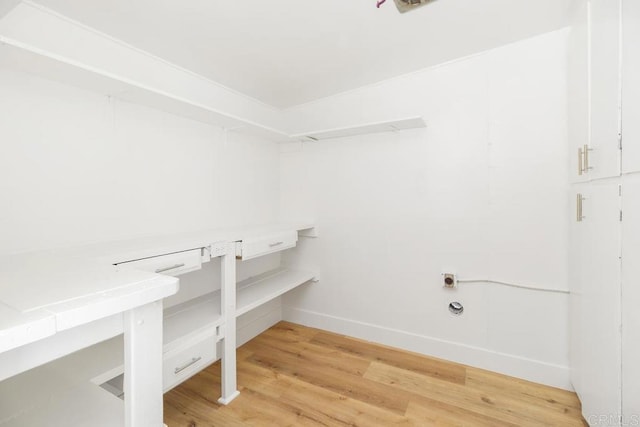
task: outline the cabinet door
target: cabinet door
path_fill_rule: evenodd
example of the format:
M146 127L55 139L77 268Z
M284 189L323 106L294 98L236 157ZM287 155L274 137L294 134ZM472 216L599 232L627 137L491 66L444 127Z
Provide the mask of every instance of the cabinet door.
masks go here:
M640 312L636 305L640 300L640 174L623 177L622 196L623 215L622 228L622 346L623 407L622 412L626 425L633 425L639 421L640 413L640 361Z
M622 100L622 173L640 171L640 47L640 2L636 0L624 0L622 14Z
M620 268L620 234L621 230L619 184L614 182L579 184L583 197L583 220L573 228L573 234L578 234L577 244L581 245L577 253L572 254L572 324L572 356L576 356L577 365L572 367L575 387L582 402L583 414L587 420L595 424L597 415L609 414L618 415L621 410L621 378L620 373L621 359Z
M588 164L590 168L588 172L590 179L618 176L620 172L620 151L619 147L620 119L620 28L621 0L590 0L590 7L590 118L590 139L588 157Z
M587 173L581 173L581 166L582 160L578 160L584 145L589 143L589 82L588 78L589 58L588 7L585 1L573 16L568 41L568 125L568 133L570 152L570 182L579 182L589 180Z
M588 352L586 328L584 324L585 313L583 283L586 276L584 266L588 261L588 225L586 221L579 221L575 218L579 215L578 200L588 193L589 184L579 184L571 186L570 195L574 208L570 224L569 249L569 283L570 289L569 312L569 323L570 331L569 338L571 381L574 388L581 398L585 387L583 378L586 373Z

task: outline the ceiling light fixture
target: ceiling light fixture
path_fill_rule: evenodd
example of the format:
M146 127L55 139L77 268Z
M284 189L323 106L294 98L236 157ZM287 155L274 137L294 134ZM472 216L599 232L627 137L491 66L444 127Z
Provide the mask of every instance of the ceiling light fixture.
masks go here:
M413 10L418 7L422 6L435 0L394 0L398 10L402 13ZM376 5L379 9L381 5L387 1L385 0L378 0Z

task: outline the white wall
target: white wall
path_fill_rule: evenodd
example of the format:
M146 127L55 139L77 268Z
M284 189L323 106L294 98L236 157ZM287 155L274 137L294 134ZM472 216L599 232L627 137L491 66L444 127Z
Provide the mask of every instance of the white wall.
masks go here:
M462 278L484 278L567 290L568 186L566 79L567 30L560 30L462 60L329 98L287 111L288 119L302 129L334 128L396 117L423 115L428 128L399 133L370 135L313 143L297 143L281 146L281 216L316 218L321 237L313 242L302 241L299 254L288 261L316 266L321 274L321 282L295 291L286 298L284 318L570 389L568 374L567 294L554 294L482 284L466 284L453 291L441 288L441 271L455 271ZM448 302L456 300L465 304L464 316L455 317L448 312Z
M259 128L282 128L279 110L246 96L107 35L38 4L29 2L21 2L12 11L7 10L17 2L11 0L0 8L0 39L4 43L0 61L7 61L13 66L23 66L36 72L43 72L47 77L53 75L64 82L97 90L96 86L109 93L116 93L122 98L142 103L150 101L161 104L170 111L184 112L206 119L215 119L215 124L228 123L227 127L236 127L245 123L253 123ZM28 52L36 52L35 58ZM10 46L19 46L16 51Z
M566 289L567 244L566 31L558 31L483 54L289 110L285 118L301 130L330 128L422 113L429 125L425 130L366 136L313 144L282 145L280 157L276 145L231 134L227 143L218 128L6 69L0 69L0 134L2 138L0 162L0 254L245 223L262 223L277 219L316 218L322 238L301 242L297 262L320 268L322 282L304 287L286 299L290 319L568 388L566 296L484 285L465 285L454 292L441 289L440 274L445 268L465 277L489 278ZM447 304L454 299L465 303L465 315L455 318L448 313Z
M144 107L123 102L7 69L0 69L0 134L2 139L0 161L0 194L4 203L0 213L0 254L65 246L153 234L162 234L250 223L263 223L276 218L278 211L279 178L277 172L279 162L277 145L230 133L226 143L222 129Z

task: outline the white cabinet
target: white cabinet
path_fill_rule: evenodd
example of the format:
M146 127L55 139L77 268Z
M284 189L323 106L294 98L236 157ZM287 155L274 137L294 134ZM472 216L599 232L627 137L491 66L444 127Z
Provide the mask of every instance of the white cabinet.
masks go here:
M580 394L584 387L585 368L588 364L588 354L585 338L587 334L583 325L584 313L584 301L583 282L585 274L582 266L588 259L588 248L587 223L582 221L582 214L578 203L584 203L583 197L588 193L588 184L580 184L571 186L570 195L571 200L575 200L575 217L570 219L569 260L569 279L570 293L569 316L570 332L569 336L570 342L570 355L571 381L574 388ZM579 215L581 220L576 220Z
M623 215L622 230L622 287L621 291L622 313L622 410L624 426L639 422L640 412L640 358L640 313L635 305L640 299L640 288L638 279L640 275L640 204L640 175L632 172L640 172L640 48L640 2L632 0L623 0L622 31L622 171L623 175L622 190Z
M571 28L568 39L568 77L567 82L569 95L568 100L568 106L570 161L570 179L572 183L585 181L589 180L589 175L583 172L583 147L589 143L589 53L588 10L587 3L583 2L573 17Z
M620 40L621 0L589 0L578 7L573 17L568 43L568 81L569 137L571 168L570 181L576 183L616 176L620 175L620 126L621 88L620 67L621 45Z
M633 0L625 0L623 4L622 31L622 106L622 172L627 173L640 171L640 48L640 2Z
M590 0L589 44L590 48L589 56L590 106L590 139L587 149L583 154L584 169L589 179L598 179L608 177L618 176L620 172L620 151L619 146L620 124L620 48L621 0Z
M291 248L296 246L298 235L297 230L284 231L271 233L255 237L243 238L236 246L236 258L244 260L247 260Z
M627 425L632 425L633 416L640 417L640 312L636 306L640 299L640 246L640 174L623 177L622 199L623 203L622 241L622 365L623 389L622 412ZM636 417L636 422L640 420Z
M166 391L186 380L197 373L205 367L217 360L216 347L216 335L211 335L196 339L184 346L184 348L174 350L167 352L163 355L163 389Z
M581 400L584 417L592 424L596 423L595 416L605 414L621 414L621 377L620 373L621 351L620 272L621 225L620 218L620 187L617 179L573 185L577 209L572 228L571 283L572 313L572 381ZM578 222L580 200L582 204L582 217Z
M572 177L571 182L590 181L572 185L572 198L578 203L576 192L584 195L582 222L574 222L571 228L570 279L572 290L570 310L572 382L581 399L585 418L592 425L633 425L640 421L640 341L640 316L634 305L640 298L640 288L637 284L640 274L640 131L640 2L633 0L589 0L589 132L588 170L586 175ZM583 114L580 92L574 93L580 80L579 63L582 54L581 45L577 39L569 44L570 116L570 147L577 153L585 126L578 118ZM577 13L574 31L579 36L584 17ZM621 151L618 145L619 134L622 138Z

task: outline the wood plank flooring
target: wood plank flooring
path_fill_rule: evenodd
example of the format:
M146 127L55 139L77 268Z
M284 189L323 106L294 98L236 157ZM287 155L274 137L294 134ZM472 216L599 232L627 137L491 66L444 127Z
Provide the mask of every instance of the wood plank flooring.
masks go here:
M226 407L218 404L221 365L217 363L165 394L165 421L169 427L240 426L473 426L584 426L580 411L580 402L573 393L470 367L407 352L286 322L281 322L238 349L238 380L240 396Z

